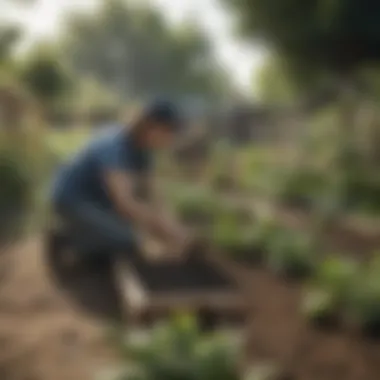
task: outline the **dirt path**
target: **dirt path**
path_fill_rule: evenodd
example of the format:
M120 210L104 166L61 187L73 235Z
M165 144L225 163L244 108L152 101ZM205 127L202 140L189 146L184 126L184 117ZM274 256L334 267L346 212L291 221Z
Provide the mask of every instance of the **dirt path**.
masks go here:
M306 322L299 310L301 291L300 286L280 279L267 271L263 269L248 270L240 267L231 267L230 271L235 273L246 292L248 301L251 306L251 314L247 334L247 354L253 364L270 363L279 368L279 376L274 380L378 380L380 376L380 343L367 341L360 334L345 329L325 332L314 330Z
M102 294L108 293L110 288L106 280L89 276L67 279L57 277L59 283L54 283L43 261L41 238L35 237L9 250L2 250L0 264L0 380L89 380L94 378L94 371L113 362L113 354L106 343L105 333L107 324L104 319L115 317L116 313L111 293L91 304L91 297L82 297L86 294L97 294L96 286L104 288ZM84 303L83 298L87 298L88 302Z

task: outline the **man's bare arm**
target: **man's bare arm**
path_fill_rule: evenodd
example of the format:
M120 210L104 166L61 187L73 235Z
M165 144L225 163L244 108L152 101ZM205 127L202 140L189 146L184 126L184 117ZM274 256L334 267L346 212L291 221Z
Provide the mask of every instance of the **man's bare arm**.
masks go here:
M157 178L150 174L143 176L139 179L142 191L144 195L144 199L149 205L153 209L158 213L169 223L176 226L176 228L183 229L183 227L173 212L169 208L165 199L160 190L160 187Z
M152 233L157 234L165 238L173 238L176 232L172 230L170 226L167 226L162 217L147 203L138 199L134 193L133 178L126 174L125 172L116 170L109 170L104 173L106 185L111 198L117 210L122 217L132 220Z
M160 215L160 219L163 224L170 228L175 234L177 239L175 239L168 243L172 244L168 248L178 252L186 253L187 245L191 243L193 238L192 234L180 221L168 206L167 203L161 193L159 184L156 178L150 173L139 178L139 183L141 192L144 196L144 200L149 205L150 209L158 215Z

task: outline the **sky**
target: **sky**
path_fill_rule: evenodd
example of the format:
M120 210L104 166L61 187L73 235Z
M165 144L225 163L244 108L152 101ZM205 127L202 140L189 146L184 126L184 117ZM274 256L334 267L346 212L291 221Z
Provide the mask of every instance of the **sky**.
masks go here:
M188 18L195 20L201 25L213 41L218 59L229 72L236 83L242 90L247 92L252 90L252 75L261 65L264 59L264 54L255 47L245 45L236 41L233 37L233 30L232 21L228 14L221 6L217 0L135 0L139 1L146 1L163 12L170 22L179 23ZM26 46L42 38L54 38L59 32L62 27L65 14L69 11L76 10L87 12L93 11L98 4L98 0L37 0L34 5L24 7L10 4L5 0L0 0L0 7L2 15L15 20L23 24L26 30Z

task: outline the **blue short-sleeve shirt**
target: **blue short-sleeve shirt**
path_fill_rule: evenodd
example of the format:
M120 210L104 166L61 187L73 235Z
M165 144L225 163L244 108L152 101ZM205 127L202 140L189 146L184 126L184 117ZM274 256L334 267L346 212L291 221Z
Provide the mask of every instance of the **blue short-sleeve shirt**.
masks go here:
M111 208L112 204L107 192L104 182L104 172L108 169L115 169L138 175L148 172L151 166L151 157L150 152L137 146L131 137L126 131L119 127L115 127L104 131L86 146L71 162L67 163L57 175L53 188L53 202L57 204L71 204L82 201L92 202L102 207Z

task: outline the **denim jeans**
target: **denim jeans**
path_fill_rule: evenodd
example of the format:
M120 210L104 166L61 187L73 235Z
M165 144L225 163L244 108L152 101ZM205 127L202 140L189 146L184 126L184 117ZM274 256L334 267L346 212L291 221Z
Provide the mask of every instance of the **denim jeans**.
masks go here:
M99 208L96 204L86 201L77 201L75 202L56 205L55 211L64 222L65 228L68 232L72 241L82 249L87 252L102 253L120 253L124 254L130 252L132 256L136 247L136 235L130 223L124 220L111 210Z

